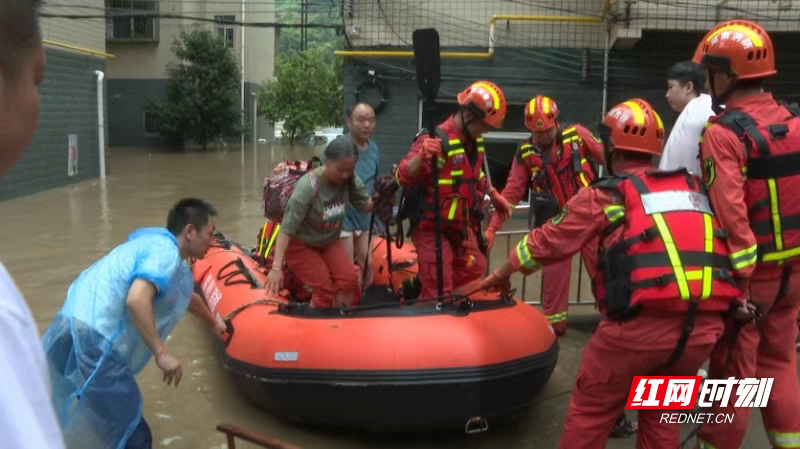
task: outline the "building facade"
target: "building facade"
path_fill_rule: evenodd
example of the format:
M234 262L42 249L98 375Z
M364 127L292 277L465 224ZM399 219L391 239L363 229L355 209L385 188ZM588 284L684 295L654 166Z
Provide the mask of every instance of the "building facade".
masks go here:
M176 61L171 45L180 37L182 31L197 28L210 29L224 39L243 70L243 103L250 129L256 129L257 138L268 138L273 134L270 125L260 117L254 127L255 94L260 83L272 78L276 48L275 29L270 27L246 27L233 23L271 23L275 21L275 7L258 1L222 0L165 1L149 0L106 0L106 7L114 11L129 10L134 17L108 19L105 30L105 40L108 51L116 56L108 62L109 122L110 145L121 147L158 147L175 145L158 135L154 118L145 110L150 100L165 97L167 86L166 67ZM251 142L252 135L245 139Z
M98 132L98 71L104 78L110 56L106 51L105 28L103 19L77 20L44 17L41 22L46 58L45 78L39 89L40 97L40 111L39 126L28 149L20 161L0 182L0 200L21 196L79 181L98 177L100 170L100 142L107 142L107 130ZM87 10L103 10L103 0L71 0L68 4L50 5L46 1L42 12L61 15L86 14ZM105 82L103 81L101 103L105 102ZM109 172L111 166L106 156L106 167ZM104 154L108 154L107 145L103 145ZM108 115L103 107L104 120Z
M663 118L668 131L677 116L665 102L667 68L678 61L691 59L698 42L709 28L721 20L750 15L773 33L779 76L767 85L778 95L788 97L798 92L799 55L791 50L791 41L797 37L799 13L796 8L785 9L784 2L765 0L674 2L633 2L594 0L566 0L545 6L546 2L512 2L497 0L431 0L423 6L397 0L345 0L344 25L350 48L338 54L345 60L345 106L364 100L379 108L376 137L382 149L383 171L403 157L416 133L427 124L427 112L417 89L411 44L413 29L435 27L440 33L442 82L433 115L436 124L456 110L455 95L473 81L483 79L497 83L503 90L510 106L503 130L486 134L488 160L494 184L502 189L519 142L529 134L523 124L524 105L536 94L548 95L559 104L562 125L579 122L594 131L608 107L636 95L651 102Z

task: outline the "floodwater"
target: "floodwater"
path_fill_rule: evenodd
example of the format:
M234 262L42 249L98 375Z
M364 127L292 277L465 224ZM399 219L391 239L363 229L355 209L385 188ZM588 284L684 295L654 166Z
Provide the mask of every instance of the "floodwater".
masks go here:
M181 197L193 196L207 200L219 210L218 229L235 240L252 246L263 220L259 209L262 180L278 159L309 158L318 148L259 145L258 149L233 147L213 152L164 153L140 149L112 149L109 165L112 171L106 181L95 180L0 203L0 228L4 240L0 256L32 307L40 332L44 331L63 302L68 285L84 269L126 238L131 231L142 226L164 226L168 209ZM225 437L214 428L221 423L230 423L305 448L469 449L488 448L556 448L562 431L562 425L579 362L580 350L588 339L594 311L591 307L580 306L570 309L571 323L590 322L584 329L572 328L562 340L558 367L536 403L528 420L517 427L496 429L491 422L489 432L478 436L420 437L403 441L374 439L354 434L319 430L280 421L253 405L232 385L216 357L207 326L188 313L169 338L166 347L184 363L184 377L178 388L164 384L159 370L152 361L137 378L144 397L144 414L154 433L154 447L174 449L225 449ZM742 447L767 447L756 412L753 444ZM538 276L527 280L526 300L538 300ZM498 238L492 259L497 264L506 253L504 242ZM634 439L610 440L609 448L634 447ZM571 297L577 297L577 259L574 265ZM581 298L590 297L584 273ZM255 447L238 441L236 447ZM525 220L514 220L520 229ZM341 404L342 413L347 413L347 404ZM516 274L516 287L522 287Z

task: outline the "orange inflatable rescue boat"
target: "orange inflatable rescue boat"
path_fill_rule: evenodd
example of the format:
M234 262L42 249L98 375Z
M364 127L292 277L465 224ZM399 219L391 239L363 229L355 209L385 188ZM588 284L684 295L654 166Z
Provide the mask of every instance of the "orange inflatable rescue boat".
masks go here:
M203 296L213 313L225 318L230 333L224 342L215 339L222 363L242 392L252 401L279 417L315 424L375 432L405 433L438 430L463 430L470 433L488 430L489 423L525 413L551 376L558 358L559 344L543 313L510 295L480 291L467 296L455 295L444 298L398 298L397 293L408 293L416 281L416 255L408 242L399 250L393 248L391 267L386 259L385 240L376 238L372 255L376 269L374 280L384 288L369 288L354 308L310 309L306 304L287 299L290 295L272 296L265 291L267 270L256 261L249 250L219 234L203 260L193 261L192 269Z

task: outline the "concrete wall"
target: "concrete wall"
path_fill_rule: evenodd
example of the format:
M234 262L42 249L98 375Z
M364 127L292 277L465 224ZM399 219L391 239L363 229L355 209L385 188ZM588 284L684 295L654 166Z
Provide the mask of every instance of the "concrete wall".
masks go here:
M105 19L84 19L44 18L41 23L43 39L102 52L105 51ZM51 14L72 15L101 14L104 7L104 0L71 0L55 2L44 2L42 12Z
M28 149L20 161L0 182L0 201L80 181L95 178L99 175L96 79L95 70L104 71L106 63L103 58L52 48L46 48L47 63L44 81L39 89L41 104L39 126ZM70 133L78 136L78 173L72 177L68 176L68 141ZM106 173L111 173L112 164L106 147Z

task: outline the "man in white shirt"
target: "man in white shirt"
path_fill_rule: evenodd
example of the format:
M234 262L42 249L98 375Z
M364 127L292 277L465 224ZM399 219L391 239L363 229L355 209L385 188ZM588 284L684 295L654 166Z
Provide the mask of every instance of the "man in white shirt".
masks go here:
M0 262L0 384L3 390L0 399L0 446L18 449L60 449L65 447L52 404L48 367L38 331L29 308L7 271ZM39 25L40 0L3 0L0 9L0 178L17 163L28 146L38 125L39 109L38 84L43 80L45 60Z
M668 89L665 97L672 109L680 114L672 129L663 151L659 166L663 170L672 170L682 168L686 168L689 172L698 176L702 176L699 158L699 148L701 135L709 118L714 115L711 97L703 92L705 85L705 74L702 68L690 61L685 61L673 65L668 72Z

